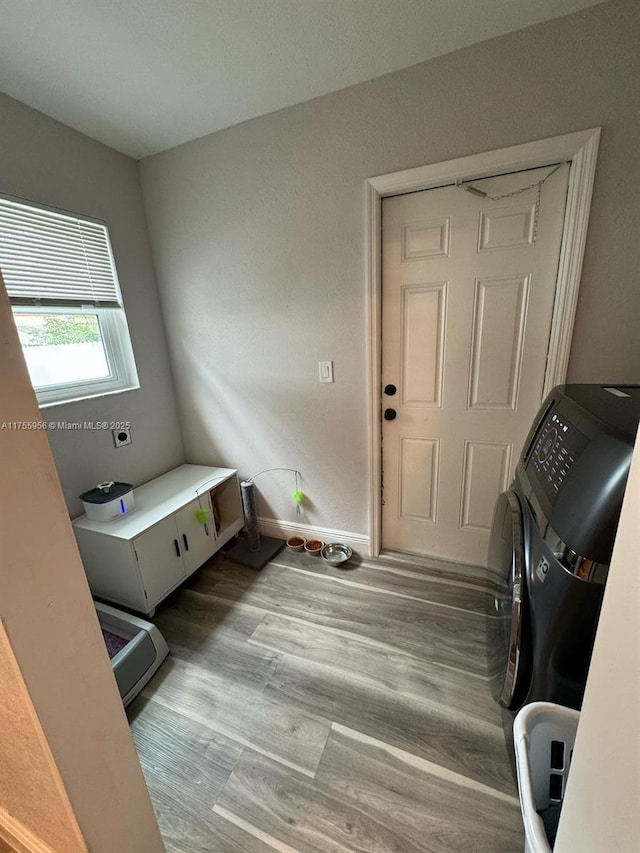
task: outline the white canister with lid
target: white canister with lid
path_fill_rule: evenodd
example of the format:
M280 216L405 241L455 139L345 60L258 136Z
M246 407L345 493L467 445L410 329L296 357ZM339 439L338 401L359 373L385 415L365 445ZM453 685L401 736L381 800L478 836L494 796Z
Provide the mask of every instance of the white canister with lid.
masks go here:
M110 481L99 484L92 489L80 495L87 518L99 521L110 521L126 514L135 506L132 484Z

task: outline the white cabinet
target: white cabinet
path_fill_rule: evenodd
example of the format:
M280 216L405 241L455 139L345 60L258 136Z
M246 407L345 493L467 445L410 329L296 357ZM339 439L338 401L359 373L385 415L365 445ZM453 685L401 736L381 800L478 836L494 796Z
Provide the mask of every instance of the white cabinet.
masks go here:
M73 525L91 590L96 597L122 605L149 615L154 612L156 605L242 528L244 522L236 470L190 465L183 465L152 481L135 489L135 507L128 515L108 522L95 521L82 516L74 520Z

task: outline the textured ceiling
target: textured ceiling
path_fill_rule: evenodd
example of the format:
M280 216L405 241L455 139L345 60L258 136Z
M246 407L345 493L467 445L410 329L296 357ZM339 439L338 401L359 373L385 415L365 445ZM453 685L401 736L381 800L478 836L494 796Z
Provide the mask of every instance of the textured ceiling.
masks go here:
M492 37L595 5L603 0L0 0L0 90L80 131L134 157L141 158L242 121L346 87Z

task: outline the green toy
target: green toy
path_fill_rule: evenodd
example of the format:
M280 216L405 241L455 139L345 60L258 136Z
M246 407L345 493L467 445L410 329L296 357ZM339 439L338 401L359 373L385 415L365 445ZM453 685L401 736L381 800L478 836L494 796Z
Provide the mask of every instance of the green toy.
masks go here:
M299 472L295 469L295 484L296 488L292 495L292 498L297 514L302 514L302 504L305 498L304 494L299 488L298 478Z

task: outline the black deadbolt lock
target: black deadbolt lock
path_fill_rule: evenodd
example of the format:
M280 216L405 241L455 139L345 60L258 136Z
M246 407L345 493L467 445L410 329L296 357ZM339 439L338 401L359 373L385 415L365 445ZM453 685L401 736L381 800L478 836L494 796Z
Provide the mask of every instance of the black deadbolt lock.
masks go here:
M394 420L397 416L396 410L391 408L387 408L384 412L384 419L388 421L390 421Z
M391 384L387 384L384 388L384 394L389 396L393 396L397 393L397 389L395 385Z

